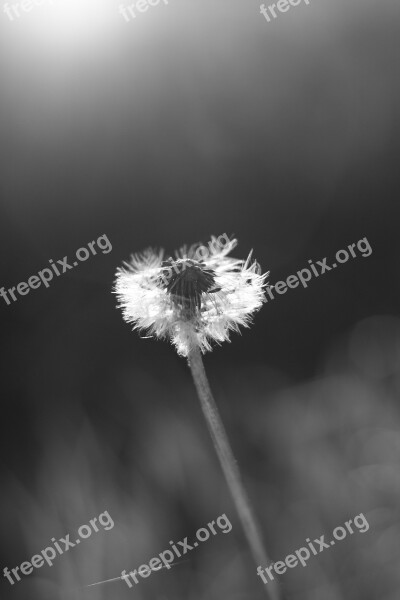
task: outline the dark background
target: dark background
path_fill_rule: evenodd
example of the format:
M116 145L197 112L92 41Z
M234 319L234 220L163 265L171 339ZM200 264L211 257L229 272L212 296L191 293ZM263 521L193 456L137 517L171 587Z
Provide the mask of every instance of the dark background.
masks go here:
M10 289L48 265L106 233L113 252L96 256L9 306L0 298L2 357L0 441L2 453L1 568L18 566L49 544L107 509L116 524L110 532L102 531L13 586L2 577L0 598L51 600L262 598L265 590L255 570L205 426L186 364L167 343L140 338L122 319L111 291L116 269L133 252L160 245L170 253L182 244L208 240L210 235L233 234L240 240L234 256L246 257L251 248L273 283L326 256L331 263L336 251L366 236L374 252L367 259L360 256L263 306L252 327L204 357L206 367L272 559L276 561L363 511L371 527L367 533L350 536L334 548L279 577L285 598L295 600L396 600L399 590L400 333L398 268L399 128L399 8L393 1L316 1L293 8L269 24L259 13L259 2L172 0L125 24L116 2L80 3L73 13L60 13L44 4L11 24L0 7L0 97L1 157L0 285ZM83 587L135 568L224 512L234 525L231 533L212 538L170 571L159 572L130 590L121 580L90 588Z

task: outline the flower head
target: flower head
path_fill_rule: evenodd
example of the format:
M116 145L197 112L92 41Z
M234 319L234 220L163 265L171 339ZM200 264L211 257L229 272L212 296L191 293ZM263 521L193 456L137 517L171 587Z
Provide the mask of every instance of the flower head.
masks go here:
M211 342L229 341L229 331L239 331L239 326L249 326L252 314L260 308L265 299L264 290L268 273L262 275L258 263L251 260L251 253L245 261L227 256L237 246L237 240L225 236L213 237L207 247L199 244L181 248L174 257L164 258L164 251L149 249L140 254L132 255L131 260L117 271L115 290L126 321L134 324L134 329L144 330L159 338L167 338L175 345L180 355L187 356L194 347L199 347L203 353L212 349ZM220 242L225 237L225 243Z

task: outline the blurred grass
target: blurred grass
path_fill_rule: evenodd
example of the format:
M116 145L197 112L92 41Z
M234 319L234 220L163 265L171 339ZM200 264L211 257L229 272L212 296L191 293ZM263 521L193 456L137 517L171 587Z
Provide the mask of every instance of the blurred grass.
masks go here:
M126 366L114 374L119 383L113 391L107 389L97 411L93 403L66 402L49 416L34 408L35 434L40 445L36 472L29 487L10 474L3 487L1 536L9 541L6 564L11 568L44 548L52 537L60 537L107 509L115 522L114 530L96 533L78 547L57 558L52 568L45 566L7 591L7 597L47 600L147 598L185 600L262 597L262 590L198 409L193 388L180 363L174 373L154 365L155 372ZM223 393L219 402L273 561L280 560L304 544L304 540L330 534L333 529L363 511L370 525L369 532L353 535L310 560L306 569L299 566L279 578L287 599L372 600L393 600L399 595L399 498L400 420L397 401L400 385L400 319L378 316L361 322L327 351L317 376L299 385L292 385L261 365L232 375L226 369L218 376ZM233 524L233 532L210 539L185 557L189 561L155 574L132 589L118 581L85 590L84 585L119 576L122 570L136 568L167 547L170 540L191 538L199 526L225 512ZM272 379L276 389L266 393Z

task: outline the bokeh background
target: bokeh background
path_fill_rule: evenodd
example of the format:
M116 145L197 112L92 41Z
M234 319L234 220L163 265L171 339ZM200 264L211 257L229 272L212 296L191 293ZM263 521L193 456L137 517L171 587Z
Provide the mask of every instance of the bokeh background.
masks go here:
M13 586L1 576L0 597L12 600L165 600L262 599L266 591L256 572L205 427L185 361L166 343L140 338L122 320L111 291L116 267L132 253L148 246L164 246L169 253L186 242L207 241L211 234L236 234L240 243L234 254L245 257L251 248L273 283L364 237L374 250L367 259L360 256L263 306L252 327L205 357L206 367L272 559L277 560L362 512L370 524L369 532L356 534L279 578L285 600L398 600L400 587L399 460L400 456L399 183L399 4L394 0L310 0L267 24L256 0L171 0L126 23L118 11L118 0L57 0L37 6L11 23L0 5L0 123L1 157L0 284L9 288L106 233L113 252L96 256L9 306L0 300L2 356L0 437L2 476L0 515L1 569L14 567L107 509L116 524L110 532L102 531ZM142 564L224 512L234 525L231 533L214 537L185 557L188 561L153 575L130 590L122 580L88 588L88 584L115 577Z

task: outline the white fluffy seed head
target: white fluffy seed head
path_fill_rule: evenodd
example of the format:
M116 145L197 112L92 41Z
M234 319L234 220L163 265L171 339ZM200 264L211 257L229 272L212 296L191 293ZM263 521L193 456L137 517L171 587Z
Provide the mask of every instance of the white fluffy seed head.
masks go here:
M212 342L221 343L229 340L229 331L239 331L240 326L249 326L253 313L259 309L265 300L264 290L269 273L262 274L258 263L251 258L251 253L245 261L227 256L237 246L237 240L221 236L212 238L207 247L199 244L181 248L173 258L164 259L164 250L147 249L143 253L132 255L130 261L117 270L115 290L124 319L137 329L159 338L168 339L174 344L179 354L186 357L196 345L203 353L212 350Z

